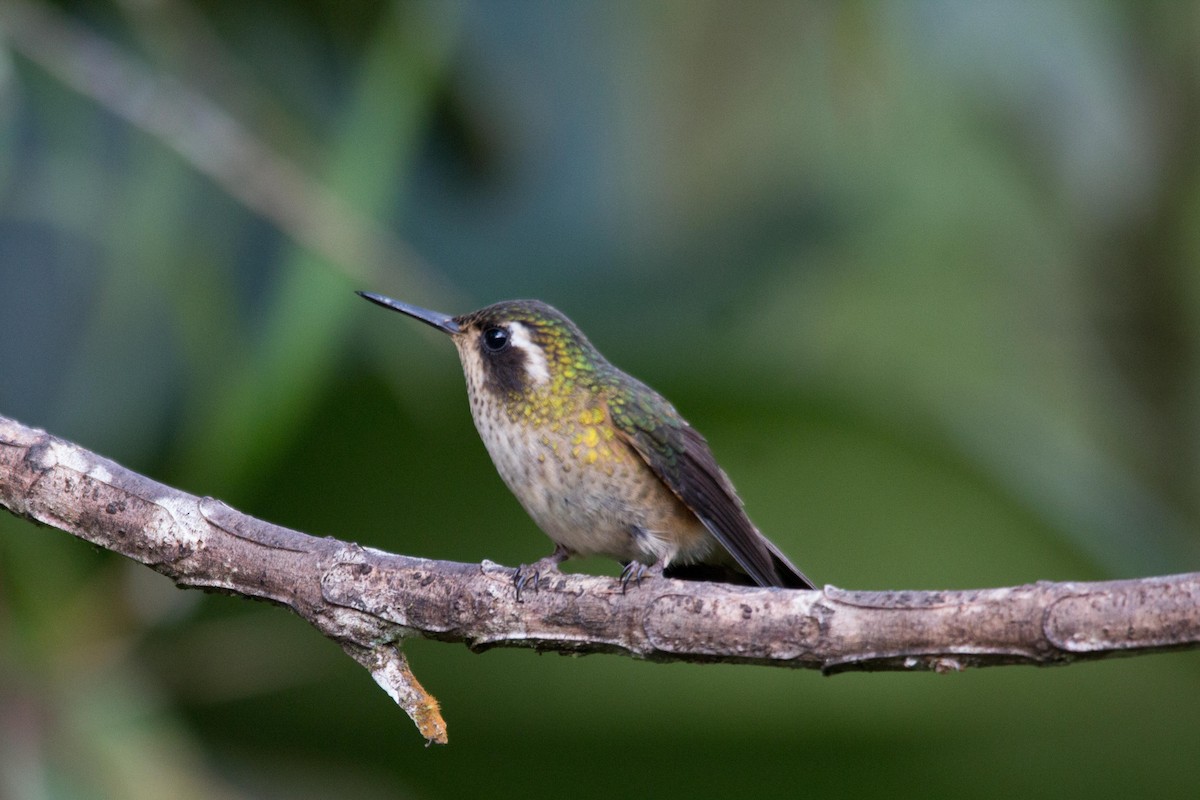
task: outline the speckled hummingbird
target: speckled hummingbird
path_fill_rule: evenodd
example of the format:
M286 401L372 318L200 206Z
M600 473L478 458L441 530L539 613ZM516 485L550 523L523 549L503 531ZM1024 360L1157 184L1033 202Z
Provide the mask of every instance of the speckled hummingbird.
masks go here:
M364 299L415 318L451 336L464 369L474 422L500 475L528 513L556 545L552 554L516 572L517 593L557 569L561 562L574 555L603 555L625 563L622 585L653 574L812 590L815 586L751 523L729 479L718 465L705 439L657 392L608 363L573 322L551 306L536 300L504 301L461 316L450 316L368 292L358 292Z

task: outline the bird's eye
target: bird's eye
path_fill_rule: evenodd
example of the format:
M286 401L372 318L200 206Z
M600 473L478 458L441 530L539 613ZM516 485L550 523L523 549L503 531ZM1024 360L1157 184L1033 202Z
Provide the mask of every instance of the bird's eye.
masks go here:
M484 344L488 351L493 352L500 352L508 346L510 339L509 333L506 329L499 327L487 328L483 335Z

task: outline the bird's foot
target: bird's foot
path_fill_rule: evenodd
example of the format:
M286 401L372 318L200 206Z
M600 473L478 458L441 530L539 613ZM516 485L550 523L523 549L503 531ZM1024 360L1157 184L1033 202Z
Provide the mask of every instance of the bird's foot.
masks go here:
M521 602L522 591L529 587L535 594L539 589L539 583L544 578L548 578L550 574L559 573L558 565L564 560L570 556L570 551L558 544L552 554L529 565L519 565L513 578L517 602Z
M632 581L640 587L643 577L662 577L665 565L660 562L653 565L647 565L634 559L626 564L619 578L623 594L627 592L628 586Z

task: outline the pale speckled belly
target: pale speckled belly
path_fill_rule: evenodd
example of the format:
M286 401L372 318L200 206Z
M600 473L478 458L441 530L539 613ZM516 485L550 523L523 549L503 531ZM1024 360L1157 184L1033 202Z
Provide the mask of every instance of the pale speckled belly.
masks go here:
M608 556L622 561L637 560L650 565L661 560L686 563L705 560L716 545L711 533L653 473L640 456L622 441L577 434L565 439L550 436L533 427L487 424L478 425L483 440L502 478L537 524L552 540L578 554Z

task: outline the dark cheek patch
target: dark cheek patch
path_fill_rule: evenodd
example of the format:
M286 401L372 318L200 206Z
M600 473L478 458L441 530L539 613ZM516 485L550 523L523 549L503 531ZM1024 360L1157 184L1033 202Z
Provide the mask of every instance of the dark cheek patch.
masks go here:
M488 351L481 338L477 345L485 371L485 384L487 388L502 397L524 391L526 384L526 356L520 349L511 346L498 353Z

